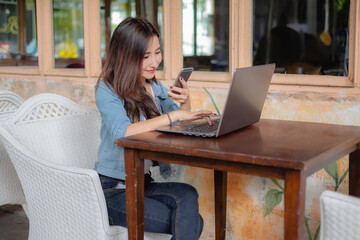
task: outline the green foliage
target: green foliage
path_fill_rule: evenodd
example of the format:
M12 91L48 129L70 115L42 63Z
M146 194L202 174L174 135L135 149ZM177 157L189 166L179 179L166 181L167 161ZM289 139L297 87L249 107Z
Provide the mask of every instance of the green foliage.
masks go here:
M314 235L314 236L313 240L317 240L319 236L320 227L320 223L319 226L318 226Z
M338 169L337 162L335 162L331 164L326 167L325 170L331 177L333 177L336 182L338 181Z
M280 191L284 191L284 188L280 185L276 179L271 179L272 182L282 190Z
M309 239L310 240L317 240L319 236L320 227L320 223L316 230L313 238L311 235L311 234L307 218L305 218L305 225L306 229Z
M336 6L337 11L341 11L343 9L343 5L348 1L346 0L334 0L334 2Z
M203 89L205 90L205 91L209 96L212 102L212 103L216 110L218 115L220 115L221 114L212 96L210 92L204 87Z
M307 218L305 216L305 226L307 233L309 237L309 240L312 240L312 238L309 226Z
M334 162L325 168L325 171L334 179L335 183L335 191L337 191L344 179L348 173L349 169L346 170L341 178L339 180L339 175L337 162Z
M338 188L337 186L336 191L341 184L344 179L348 173L349 171L349 167L344 173L342 177L341 176L340 180L338 184Z
M282 196L284 192L284 188L280 185L276 179L271 179L271 181L281 190L273 189L269 190L266 194L265 197L265 205L266 211L264 217L271 213L274 207L279 204L282 200Z
M282 200L282 198L283 192L276 189L271 189L266 193L265 200L266 211L264 216L266 216L271 213L274 207L279 204Z

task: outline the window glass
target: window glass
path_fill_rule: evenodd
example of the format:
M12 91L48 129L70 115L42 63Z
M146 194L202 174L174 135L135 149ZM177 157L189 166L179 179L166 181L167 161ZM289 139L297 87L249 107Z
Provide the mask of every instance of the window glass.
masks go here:
M106 50L112 34L115 29L121 21L128 17L143 17L150 21L160 32L160 40L161 48L163 49L163 39L164 34L163 29L164 29L163 18L163 0L155 0L151 1L139 0L103 0L100 2L101 30L101 57L103 62L105 60ZM159 70L163 70L163 60L158 69Z
M229 1L219 0L182 0L182 41L183 63L184 67L193 67L198 71L207 71L228 72L229 68Z
M83 0L69 0L65 1L61 0L53 0L53 9L54 43L55 68L85 68L84 55L84 37L83 4Z
M36 9L35 0L22 1L12 0L2 0L0 3L0 66L38 66L37 36L36 25Z
M254 0L253 11L254 9L253 64L256 65L267 63L276 63L276 69L277 73L299 74L330 75L343 76L348 76L348 48L349 32L348 28L349 18L349 10L350 0Z

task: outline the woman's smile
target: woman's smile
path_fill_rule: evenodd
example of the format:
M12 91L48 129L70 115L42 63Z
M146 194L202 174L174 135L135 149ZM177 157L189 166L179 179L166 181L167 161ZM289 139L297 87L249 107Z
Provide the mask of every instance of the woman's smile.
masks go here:
M155 73L156 69L153 69L149 70L145 70L148 72L152 74Z

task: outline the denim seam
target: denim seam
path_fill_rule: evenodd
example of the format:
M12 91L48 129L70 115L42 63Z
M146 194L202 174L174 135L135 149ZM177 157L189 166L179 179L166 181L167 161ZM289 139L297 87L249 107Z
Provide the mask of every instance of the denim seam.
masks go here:
M112 206L108 205L108 207L116 211L124 214L124 212L126 216L126 210L125 212L116 208Z
M167 220L166 222L164 219L149 217L151 216L143 216L149 219L153 219L160 222L164 222L163 223L171 225L171 221L170 224ZM127 214L126 211L123 211L117 208L110 205L106 205L109 206L107 207L115 211L126 215Z
M175 239L179 240L178 225L178 216L180 209L179 211L180 207L179 200L177 199L175 195L167 193L158 193L154 194L146 195L148 197L154 196L163 195L171 197L175 200L177 207L176 206L175 223Z
M106 193L117 192L115 191L125 190L125 188L119 188L117 189L113 188L109 188L107 189L103 189L103 192Z

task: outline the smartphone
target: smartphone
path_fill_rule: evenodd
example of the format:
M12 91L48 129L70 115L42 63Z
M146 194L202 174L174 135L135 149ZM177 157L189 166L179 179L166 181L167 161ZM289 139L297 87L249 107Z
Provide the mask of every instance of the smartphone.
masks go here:
M175 81L173 85L173 86L181 88L182 86L179 80L181 76L186 82L187 82L190 76L194 69L193 67L188 67L190 68L182 68Z

